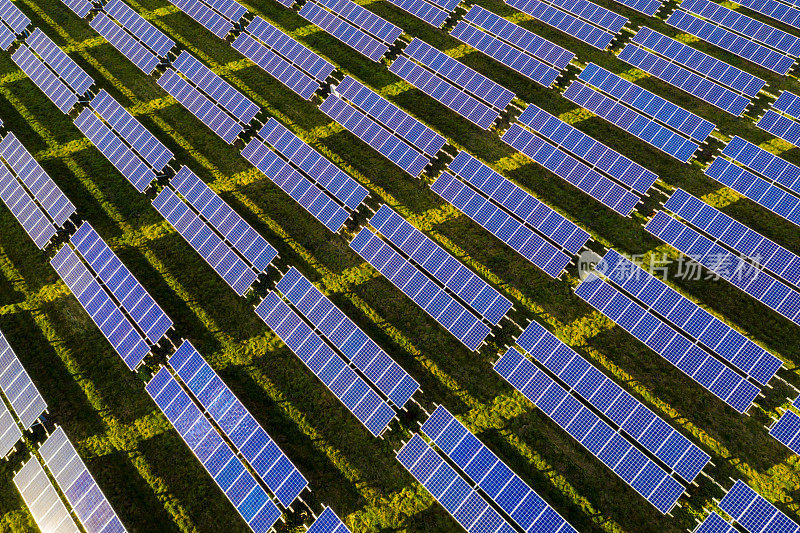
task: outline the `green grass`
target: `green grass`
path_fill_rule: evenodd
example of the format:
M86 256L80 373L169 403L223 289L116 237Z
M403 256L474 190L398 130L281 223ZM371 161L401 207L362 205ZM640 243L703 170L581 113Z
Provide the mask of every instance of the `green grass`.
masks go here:
M422 384L421 404L429 410L439 402L453 412L580 531L684 531L723 493L704 476L670 517L663 517L492 371L491 364L517 332L508 323L480 353L470 353L348 248L346 237L331 234L173 100L57 0L17 0L19 7L176 154L179 163L189 165L280 251L280 266L294 265L317 284ZM0 54L0 116L76 205L81 218L90 221L175 322L177 334L192 341L310 481L312 505L329 504L356 531L456 531L459 527L394 460L394 452L421 420L416 407L382 439L374 439L252 312L252 302L238 298L184 241L17 68L6 54ZM790 515L797 515L800 471L797 458L769 437L763 426L792 392L779 382L747 417L740 416L572 295L574 272L560 281L551 280L433 194L425 181L411 178L246 60L164 0L140 0L134 7L371 190L370 207L387 202L502 290L516 305L511 318L523 325L535 317L709 452L714 463L705 470L726 488L730 477L743 478ZM63 425L124 523L133 531L245 531L245 525L143 390L143 377L130 373L6 208L0 209L0 326L48 402L51 421ZM611 246L631 254L660 254L668 249L642 230L643 215L623 219L513 152L494 135L477 128L274 2L259 0L246 5L447 136L455 144L491 164L594 234L596 250ZM700 164L682 165L598 119L589 117L574 125L658 173L662 181L640 211L647 215L673 186L685 188L790 249L800 251L797 229L704 177ZM685 281L676 286L780 356L791 370L782 374L795 384L800 340L796 327L722 281ZM554 114L571 113L577 108L555 91L536 86L496 63L385 2L371 2L368 8L443 50L457 50L461 60ZM724 136L739 135L759 144L771 139L746 119L734 119L651 78L638 83L715 122ZM496 0L479 3L576 52L581 63L593 61L616 72L633 72L612 54L593 49L529 19ZM28 531L34 524L11 481L22 454L0 467L0 531ZM742 67L769 80L770 89L800 90L797 78L779 78L750 64ZM598 2L669 35L676 33L662 22L649 20L609 0ZM734 57L698 42L696 47L734 63ZM781 155L800 164L800 150L792 149ZM286 529L298 529L305 516L292 516Z

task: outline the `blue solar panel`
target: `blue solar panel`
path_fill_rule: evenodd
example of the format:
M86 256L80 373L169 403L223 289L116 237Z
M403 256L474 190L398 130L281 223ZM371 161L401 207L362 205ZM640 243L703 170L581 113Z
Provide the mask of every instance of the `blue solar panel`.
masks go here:
M248 290L257 277L256 273L250 268L244 260L237 256L225 242L169 188L164 188L153 201L153 205L161 214L226 282L237 294L242 295Z
M78 128L139 192L144 192L152 181L156 179L155 173L106 125L95 114L90 108L85 108L75 120L75 124Z
M398 451L396 456L401 465L409 471L414 477L468 533L511 533L516 530L474 489L438 454L416 432L409 441Z
M160 58L165 58L169 51L175 46L175 42L158 29L151 23L142 17L121 0L112 0L105 5L104 10L110 17L112 17L135 37L151 50L154 54Z
M646 226L646 230L691 258L770 308L794 322L800 324L800 294L755 266L727 250L715 242L659 210Z
M89 265L97 276L145 334L151 344L156 344L173 325L171 320L96 232L88 222L83 222L70 240L78 252Z
M157 172L162 172L167 163L174 157L172 152L167 148L137 120L103 89L91 101L89 105L114 131L117 135L126 141L141 158L145 161Z
M36 456L32 454L30 458L14 476L14 482L27 507L40 530L49 530L61 533L80 533L79 529ZM0 414L0 454L5 447L3 444L7 438L2 432L10 414ZM0 413L7 413L4 406L0 406Z
M83 263L68 245L64 245L53 258L50 263L104 335L119 354L130 369L134 371L150 350L142 336L136 330L132 324L123 314Z
M800 119L800 97L788 91L783 91L777 100L772 104L772 108L789 116L796 119Z
M711 511L704 521L695 529L693 533L737 533L737 530L715 512Z
M326 99L318 108L341 125L412 176L417 177L423 172L430 162L428 158L380 124L332 93Z
M168 0L173 4L212 33L223 40L227 34L233 29L234 24L198 0Z
M796 454L800 454L800 416L787 408L780 418L769 430L769 434Z
M350 246L384 276L473 352L478 349L490 332L490 328L461 304L367 228L363 228L351 242Z
M60 425L39 448L39 452L49 470L87 533L125 533L125 528Z
M558 8L607 31L613 34L617 33L629 22L627 18L587 0L572 1L566 0L547 0L547 3L554 7Z
M254 137L242 151L242 155L252 164L303 207L307 211L331 231L336 233L350 216L346 210L320 188L305 177L277 154L266 146L258 139Z
M650 310L665 318L674 326L681 329L685 334L697 340L709 349L761 384L766 385L783 364L780 360L708 312L611 248L595 269L646 306Z
M22 431L4 402L0 402L0 457L5 458L15 448L16 444L22 437Z
M48 66L78 95L84 95L95 81L65 53L48 37L37 27L27 38L25 42L33 51L37 53Z
M533 321L518 338L517 343L538 362L564 382L569 390L575 391L622 430L687 482L692 482L710 460L710 456L673 428L640 402L538 323Z
M669 512L683 493L684 487L651 459L632 445L625 437L615 431L595 413L581 403L559 384L512 347L494 365L495 371L581 444L662 513Z
M260 43L246 33L241 33L232 44L233 48L252 61L269 74L306 100L310 100L320 87L319 83L274 52L269 48Z
M0 142L0 155L16 174L18 178L30 192L53 220L56 226L62 226L76 211L75 207L26 149L18 140L13 133L8 133Z
M235 395L199 353L189 341L184 340L180 347L169 359L169 365L174 369L181 380L199 402L206 413L210 416L282 505L288 507L308 485L307 481Z
M307 533L350 533L350 530L346 527L342 521L334 512L330 507L326 507L320 515L307 530Z
M308 1L299 11L299 15L305 18L339 40L375 62L379 62L383 56L388 50L389 46L370 36L366 33L328 11L312 1Z
M147 49L137 40L125 31L110 18L103 13L98 13L92 20L89 25L94 29L127 58L146 74L151 74L156 67L161 63L160 59Z
M0 388L10 404L24 429L30 429L48 407L46 403L36 388L27 372L22 365L4 335L0 331Z
M511 302L490 285L474 273L424 234L386 205L382 204L378 211L369 219L369 224L373 227L398 249L460 298L481 316L495 326L499 323L512 306Z
M652 17L663 5L662 1L658 0L616 0L620 3L630 8Z
M12 55L11 58L36 85L54 104L61 111L67 115L78 101L78 96L36 57L27 46L21 44Z
M557 29L594 47L604 50L609 46L615 35L598 27L583 21L570 14L555 8L548 3L538 0L506 0L507 4L531 16L541 22Z
M392 24L368 10L357 4L351 0L316 0L322 5L326 7L335 13L340 17L348 21L358 28L372 35L388 45L391 46L403 32L402 28Z
M760 389L677 331L671 326L640 305L611 285L594 274L590 275L576 287L575 293L658 354L739 412L745 412L756 396L760 393Z
M777 0L740 0L738 3L754 11L762 14L773 19L795 27L800 27L800 10L790 6L791 2L784 3Z
M435 182L431 185L431 189L488 231L552 277L557 279L571 260L570 256L562 251L529 228L513 215L495 205L489 200L447 172L443 172Z
M429 3L424 0L388 0L393 4L407 12L428 23L435 27L440 28L446 21L450 14L438 7L433 3Z
M397 413L337 354L284 302L274 292L270 292L267 296L256 308L256 313L327 387L356 417L374 436L380 436Z
M244 132L244 126L236 121L233 117L225 113L223 109L215 104L183 78L174 70L168 69L158 80L158 84L163 88L189 111L210 128L229 144L233 143L240 133Z
M169 372L166 367L162 367L146 386L146 390L193 453L252 530L257 533L267 533L281 516L281 512L231 449Z
M383 350L296 269L292 267L276 285L276 289L326 337L377 389L395 405L402 408L419 388L419 384Z
M569 524L501 460L446 409L440 404L421 427L421 431L449 458L493 501L526 532L539 532L578 533L575 529Z
M83 18L87 16L94 6L89 1L85 0L61 0L67 7L80 17Z
M772 504L740 480L739 479L718 504L720 509L727 513L732 519L750 533L762 533L772 531L784 533L795 533L800 531L800 526L779 510Z
M796 146L800 146L800 122L791 119L786 116L779 114L772 110L767 110L763 117L757 122L756 126Z
M9 50L11 46L15 41L16 37L11 30L4 26L0 25L0 49L7 51Z
M9 0L0 0L0 18L16 35L22 35L29 25L31 21L16 5Z
M29 236L40 249L44 249L56 233L56 228L48 218L43 210L36 204L31 196L20 184L5 166L0 165L0 197Z
M240 21L243 16L248 13L246 7L234 0L203 0L206 4L221 14L235 24Z

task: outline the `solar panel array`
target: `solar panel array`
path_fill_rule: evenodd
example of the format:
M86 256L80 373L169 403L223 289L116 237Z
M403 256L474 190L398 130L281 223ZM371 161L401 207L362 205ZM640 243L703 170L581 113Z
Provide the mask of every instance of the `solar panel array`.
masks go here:
M15 474L13 480L36 524L41 531L51 531L59 533L79 533L80 531L47 475L37 457L32 455L29 460L24 464L20 471Z
M81 18L85 18L94 7L92 3L87 0L61 0L66 6Z
M495 371L614 472L662 513L669 512L683 493L685 488L660 466L628 441L591 410L582 404L558 383L514 348L510 348L494 365Z
M396 415L395 411L324 341L320 338L306 322L301 318L274 292L270 292L256 308L256 313L346 407L374 436L380 436Z
M189 341L184 340L178 349L169 359L169 364L205 411L228 438L233 445L283 506L288 508L308 485L307 481L235 395L199 353Z
M308 212L332 232L338 232L350 215L345 209L318 186L307 178L258 139L254 137L242 151L242 155L252 164L303 207Z
M79 96L84 95L95 81L65 53L47 36L37 27L26 39L25 43L36 53L59 78Z
M564 533L578 532L568 523L501 460L446 409L440 404L421 427L421 431L502 510L525 531L540 531Z
M426 275L367 228L362 228L358 235L351 241L350 247L355 251L467 347L474 351L478 349L490 332L490 328L475 315L440 287Z
M0 48L4 51L8 51L16 39L15 35L9 28L4 25L0 24Z
M20 68L53 103L61 111L67 115L78 101L78 96L47 67L28 47L23 44L12 54L11 58Z
M762 14L773 19L784 23L790 26L800 27L800 10L792 6L793 2L783 2L776 0L742 0L738 3L754 11Z
M533 321L518 338L517 343L540 364L563 382L568 390L576 392L608 419L687 482L691 483L710 460L710 456L673 428L621 387L538 323Z
M5 336L0 331L0 387L11 405L24 429L30 429L48 407L46 403L36 388L27 372L10 346Z
M356 27L380 40L382 42L391 46L403 32L402 28L398 27L359 5L351 0L317 0L319 4L329 9L339 17L348 21Z
M506 0L507 4L531 16L541 22L553 27L570 36L578 39L598 49L605 50L614 38L615 34L583 20L551 5L550 3L539 0Z
M100 12L90 22L91 27L96 31L147 75L151 74L162 61L145 47L136 39L104 13Z
M766 385L782 366L781 360L776 357L657 278L621 255L616 250L610 249L595 268L609 281L643 304L651 311L665 318L673 326L691 338L697 340L708 349L762 385Z
M468 533L484 532L489 533L509 533L515 530L501 515L428 444L416 432L412 437L396 454L397 460L444 508Z
M315 520L311 526L307 528L307 533L350 533L350 531L330 507L326 507L320 515Z
M0 19L15 35L22 35L30 24L30 20L14 3L9 0L0 0Z
M87 533L122 533L126 530L72 444L61 427L58 427L39 448L39 452L47 467Z
M711 511L704 521L695 529L693 533L737 533L737 530L727 522L719 515L715 512Z
M442 9L434 2L428 2L424 0L388 0L393 4L410 14L428 23L437 28L441 28L449 17L450 13Z
M349 318L296 269L292 267L276 285L276 289L326 338L387 398L397 407L402 408L419 388L419 383L415 380Z
M106 14L114 19L156 55L160 58L165 58L175 45L175 42L158 29L151 23L142 17L122 0L112 0L103 7Z
M639 12L652 17L663 6L663 2L660 0L616 0L620 3Z
M800 97L788 91L783 91L776 102L773 103L771 107L761 118L756 125L760 128L796 146L800 146Z
M6 457L14 448L16 444L22 437L22 431L15 420L11 412L4 402L0 401L0 458Z
M144 388L177 431L181 437L251 529L257 533L267 533L281 516L281 512L254 477L219 434L165 367L161 368Z
M156 209L223 279L238 295L243 295L257 278L257 274L250 268L246 262L233 251L213 229L211 225L201 219L187 204L182 201L171 188L164 188L152 202Z
M56 233L56 228L41 207L37 205L32 197L23 187L6 166L0 164L0 197L20 224L39 249L44 249Z
M790 409L786 409L783 413L780 418L769 430L769 435L777 440L796 454L800 454L800 416Z
M233 29L234 24L199 0L168 0L174 5L219 38L224 39L227 34Z
M788 533L796 533L800 530L800 526L755 491L740 480L737 480L735 484L722 499L719 503L719 508L729 515L732 519L750 533L760 533L770 531L778 531Z

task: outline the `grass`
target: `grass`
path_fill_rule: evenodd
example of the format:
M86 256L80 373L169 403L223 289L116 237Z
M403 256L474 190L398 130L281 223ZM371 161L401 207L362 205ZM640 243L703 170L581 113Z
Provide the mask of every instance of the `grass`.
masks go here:
M492 372L491 363L518 331L508 323L480 353L470 353L348 248L346 236L333 236L173 100L57 0L17 0L19 7L176 154L178 162L189 165L281 252L280 266L295 265L319 286L423 385L419 401L428 409L440 402L453 412L580 531L685 531L723 494L716 484L702 476L670 518L661 516L598 461ZM394 452L416 427L414 416L404 417L383 440L373 438L254 314L250 302L237 298L187 244L16 67L6 54L0 54L0 116L111 246L175 322L177 334L192 341L310 481L312 507L328 504L356 531L451 531L459 527L394 460ZM426 180L414 180L247 61L164 0L138 0L132 6L371 190L370 208L387 202L503 291L515 304L514 320L523 325L535 317L710 453L714 464L705 471L725 487L741 476L791 516L798 514L799 459L768 436L764 426L793 392L778 381L746 418L738 415L571 294L575 273L553 282L431 192ZM0 326L49 404L49 418L66 429L129 531L245 531L244 524L145 393L141 376L130 373L6 208L0 210ZM274 2L258 0L245 5L415 115L591 231L599 252L604 246L653 258L669 250L641 229L645 217L673 186L685 188L793 251L800 251L797 229L704 177L700 164L682 165L583 112L553 90L540 88L385 2L370 2L367 7L515 91L522 101L534 102L658 173L662 180L639 214L624 220L514 152L495 135L480 130ZM681 290L780 356L790 370L781 374L798 386L795 368L800 355L800 337L795 326L723 282L673 280ZM800 151L771 140L749 120L732 118L651 78L637 83L715 122L723 136L740 135L800 164ZM478 3L577 53L577 59L642 79L611 53L597 51L532 20L496 0ZM34 524L11 481L21 454L0 467L0 531L28 531ZM779 78L749 63L744 68L770 81L770 90L800 90L797 78ZM662 22L645 18L609 0L598 2L670 36L676 33ZM733 56L697 42L701 50L735 63ZM303 516L292 516L287 529L298 529Z

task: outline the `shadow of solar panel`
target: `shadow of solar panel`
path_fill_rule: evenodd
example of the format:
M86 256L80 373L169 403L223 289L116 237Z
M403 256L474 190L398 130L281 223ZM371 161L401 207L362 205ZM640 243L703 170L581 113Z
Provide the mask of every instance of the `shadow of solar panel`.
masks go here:
M165 58L168 52L175 46L175 42L158 29L151 23L143 18L131 8L121 0L110 0L112 1L105 5L104 10L109 16L113 18L154 53L158 58Z
M684 487L651 459L632 445L625 437L615 431L595 413L582 404L558 383L512 347L494 364L494 370L537 407L662 513L668 513L683 493Z
M224 18L206 5L197 0L168 0L174 5L219 38L224 39L227 34L233 29L234 24Z
M78 95L84 95L95 81L65 53L48 37L37 27L26 39L26 44L41 57L44 62Z
M339 18L312 1L308 1L299 11L299 15L305 18L345 44L375 62L379 62L383 56L388 50L389 46L370 36L363 31Z
M393 4L402 9L408 13L433 26L439 28L445 23L450 14L431 3L421 0L388 0Z
M722 517L712 510L704 521L694 530L694 533L737 533L736 529L725 521Z
M38 248L44 249L56 233L56 228L47 217L44 212L5 166L0 165L0 198L5 204Z
M103 13L98 13L89 24L103 37L141 70L146 74L150 75L160 62L158 58L112 20Z
M24 429L30 429L48 407L46 403L36 388L27 372L22 365L4 335L0 331L0 387L11 405Z
M0 402L0 457L5 458L14 448L16 444L22 437L22 432L4 402Z
M775 0L740 0L739 4L773 19L786 24L797 28L800 27L800 10L791 6L792 2L782 2Z
M29 25L31 21L27 16L23 14L21 10L9 0L0 0L0 20L9 27L11 31L17 35L22 35Z
M285 303L274 292L270 292L255 309L256 313L281 339L369 431L374 436L380 436L396 415L395 411L338 355Z
M81 18L85 18L93 8L93 4L86 0L61 0L68 8Z
M750 533L760 533L764 531L777 531L795 533L800 530L800 526L783 513L772 504L740 480L737 480L734 485L722 499L719 503L719 508L729 515L732 519Z
M616 35L583 21L576 17L539 0L505 0L507 4L531 16L537 20L601 50L605 50L609 45Z
M48 98L60 110L67 115L78 101L78 96L36 57L27 46L21 44L12 55L11 58Z
M32 456L14 476L14 483L38 527L43 531L57 531L61 533L79 533L80 531L66 507L36 456Z
M330 507L325 507L322 513L315 520L309 528L308 527L307 533L350 533L350 530L346 527L342 521L334 512Z
M250 528L257 533L268 533L281 516L281 512L240 460L165 367L161 367L157 374L150 380L145 389L176 430L187 445Z
M800 416L787 408L780 418L769 430L769 435L777 440L796 454L800 454Z
M779 114L772 110L768 110L755 125L760 128L796 146L800 146L800 122L791 119L785 116Z

